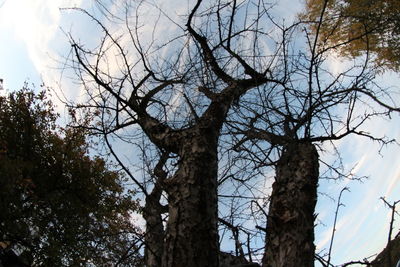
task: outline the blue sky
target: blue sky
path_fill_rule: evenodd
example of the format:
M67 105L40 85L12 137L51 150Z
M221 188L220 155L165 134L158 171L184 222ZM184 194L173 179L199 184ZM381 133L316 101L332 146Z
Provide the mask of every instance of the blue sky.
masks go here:
M327 194L334 198L338 196L341 189L345 186L349 187L352 192L345 192L341 200L346 206L341 207L338 221L336 237L333 249L333 263L337 264L353 260L360 260L381 251L387 239L390 211L379 198L385 196L391 202L400 199L400 146L394 145L385 147L378 153L380 147L364 138L356 137L350 137L336 143L342 154L345 164L348 169L354 168L352 172L359 176L367 175L369 179L362 182L354 181L333 181L321 180L319 189L321 193L317 205L318 220L325 225L319 224L316 229L316 244L319 249L326 249L329 244L334 212L337 204L323 194ZM68 30L72 29L84 34L90 39L91 25L86 21L80 20L70 12L66 11L61 12L58 7L75 6L83 6L83 0L0 0L0 78L4 79L4 88L10 91L19 89L25 81L36 84L37 88L43 82L57 90L61 90L69 98L80 97L80 89L67 77L61 76L60 69L63 62L63 57L69 53L70 49L67 38L61 29ZM385 135L400 140L400 119L398 115L393 115L392 120L380 120L372 122L366 125L367 129L379 135ZM301 0L294 4L292 0L279 1L276 13L281 15L286 14L288 21L300 5ZM380 83L388 86L392 86L400 84L399 74L389 73L380 78ZM332 68L341 68L341 61L332 61ZM399 231L400 216L398 218L394 232ZM328 153L320 156L325 160L332 158ZM392 87L399 97L399 87ZM61 104L55 99L59 106L59 111L63 111Z

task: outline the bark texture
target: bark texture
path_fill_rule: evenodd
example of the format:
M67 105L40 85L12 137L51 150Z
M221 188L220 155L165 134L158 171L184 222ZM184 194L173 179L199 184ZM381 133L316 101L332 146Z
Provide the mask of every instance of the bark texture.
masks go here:
M308 267L314 266L314 255L315 251L314 240L314 210L316 205L319 170L318 154L314 145L309 143L293 143L285 146L283 153L277 165L276 172L276 179L273 185L267 224L266 250L263 259L263 267L293 267L297 266Z
M395 239L391 240L383 251L379 253L377 257L373 260L369 266L376 267L389 267L396 266L400 265L400 231L395 238Z
M153 190L146 197L146 203L143 212L143 216L146 222L145 247L145 263L147 267L157 267L161 266L162 254L163 254L164 228L162 218L162 214L166 212L166 208L160 204L160 201L163 190L163 184L168 175L163 169L163 168L168 158L168 153L164 153L155 167L153 173L153 177L156 181Z
M178 168L175 174L163 181L162 186L168 196L168 220L164 235L161 263L160 267L219 267L218 258L219 248L218 244L217 211L217 187L218 165L217 150L220 131L229 109L236 96L242 92L243 88L234 83L225 88L220 95L215 96L207 109L192 127L179 130L175 130L142 112L139 123L153 143L165 151L179 155ZM160 248L153 252L148 251L148 258L154 265L158 262L157 255ZM150 217L147 218L148 226L157 224L160 218L157 214L153 216L150 211ZM156 210L150 206L154 204L148 203L149 210ZM149 236L153 240L160 239L155 236ZM155 254L154 260L150 260L151 254ZM154 197L150 196L149 201Z
M163 250L164 231L163 227L162 218L162 208L159 201L161 196L162 191L160 187L156 183L156 185L151 194L146 197L146 203L143 212L143 216L146 222L145 249L145 262L147 267L157 267L161 266L161 261Z
M171 266L178 267L185 267L189 266L193 267L218 266L218 250L217 215L217 151L218 129L196 127L183 142L181 153L181 160L178 170L172 178L166 180L166 186L168 195L169 211L169 216L164 246L164 251L162 263L163 267Z

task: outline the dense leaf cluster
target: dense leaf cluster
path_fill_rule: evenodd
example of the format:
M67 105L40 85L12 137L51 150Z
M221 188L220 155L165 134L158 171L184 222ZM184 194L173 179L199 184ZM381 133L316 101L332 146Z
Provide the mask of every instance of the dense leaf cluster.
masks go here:
M389 0L385 1L377 0L336 0L332 1L314 0L308 0L304 18L312 21L319 20L322 14L324 21L320 27L316 25L314 30L320 35L320 41L330 45L335 45L341 54L347 56L357 56L368 53L374 54L376 63L381 66L398 71L400 67L399 65L400 53L400 5L398 0Z
M123 178L119 172L110 169L103 158L90 156L85 130L68 128L63 130L55 124L57 116L52 105L45 92L37 94L25 88L6 97L0 96L0 241L3 247L11 248L22 256L24 260L35 266L109 266L136 254L135 235L137 231L132 224L131 211L137 209L137 204L131 197L124 193ZM135 260L130 259L130 266L135 266Z

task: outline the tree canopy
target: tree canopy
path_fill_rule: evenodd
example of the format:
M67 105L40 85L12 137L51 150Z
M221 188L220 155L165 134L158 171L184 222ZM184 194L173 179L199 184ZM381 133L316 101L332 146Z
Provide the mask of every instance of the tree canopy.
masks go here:
M131 211L137 209L138 205L131 194L124 193L123 181L124 177L119 171L113 170L104 158L90 155L90 143L87 139L87 132L82 129L58 127L56 123L57 115L45 91L36 94L25 86L22 90L0 97L0 240L3 245L18 252L25 261L34 266L103 266L126 261L128 257L130 262L124 266L136 266L137 262L131 258L138 251L135 245L136 231L131 219Z
M386 67L392 70L400 71L400 3L396 0L385 0L387 1L376 0L306 0L306 9L303 15L303 19L314 21L318 21L322 15L324 19L322 24L315 23L313 29L314 32L319 35L319 41L329 46L336 46L341 55L346 56L357 56L366 53L371 53L374 57L375 63L381 67Z

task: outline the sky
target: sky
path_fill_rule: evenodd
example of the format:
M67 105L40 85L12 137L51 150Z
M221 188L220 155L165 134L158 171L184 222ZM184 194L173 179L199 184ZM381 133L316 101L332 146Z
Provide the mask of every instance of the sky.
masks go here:
M379 145L360 137L350 137L335 143L340 151L347 169L354 168L352 172L358 176L370 176L362 182L346 180L342 181L320 180L317 208L316 246L319 251L326 252L329 245L332 230L333 214L337 205L336 201L341 188L348 187L351 192L344 192L341 201L344 205L340 207L335 238L333 245L333 263L338 264L353 260L360 260L381 251L386 243L390 218L390 211L379 198L384 197L390 202L400 199L400 145L390 145L380 149ZM66 34L71 29L85 34L90 42L91 23L75 16L73 12L65 10L61 11L59 7L87 7L91 1L75 0L0 0L0 76L4 81L3 87L9 91L17 90L26 82L34 84L39 87L42 82L71 99L79 97L81 93L79 86L62 74L65 58L71 50ZM367 128L378 135L384 135L400 140L400 117L394 114L392 120L379 120L368 123ZM290 17L300 4L287 0L281 1L276 12ZM389 73L381 77L379 82L388 86L400 84L399 74ZM400 216L397 216L394 233L400 230ZM340 61L332 61L332 68L340 68ZM332 159L331 155L322 153L320 157L326 160ZM62 114L63 105L55 98ZM394 91L400 92L399 88L393 87ZM0 94L5 94L4 89Z

